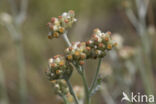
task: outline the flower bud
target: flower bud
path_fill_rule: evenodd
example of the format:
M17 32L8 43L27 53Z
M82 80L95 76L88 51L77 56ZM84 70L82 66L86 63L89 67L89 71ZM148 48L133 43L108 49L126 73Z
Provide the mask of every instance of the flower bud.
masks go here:
M65 33L66 30L67 32L67 29L71 27L73 24L74 23L76 22L74 11L70 10L69 12L65 12L60 16L57 17L59 18L53 17L52 17L50 22L48 24L49 29L52 34L53 32L53 35L51 36L48 35L49 40L50 39L55 38L57 38L61 35Z
M56 94L61 95L67 95L69 92L68 86L67 85L65 81L66 80L60 79L59 80L55 80L51 81L52 86Z
M49 59L49 69L47 70L49 70L47 74L50 80L60 79L69 78L73 70L73 69L72 65L68 62L66 61L65 57L60 55L57 55L53 57L54 58Z

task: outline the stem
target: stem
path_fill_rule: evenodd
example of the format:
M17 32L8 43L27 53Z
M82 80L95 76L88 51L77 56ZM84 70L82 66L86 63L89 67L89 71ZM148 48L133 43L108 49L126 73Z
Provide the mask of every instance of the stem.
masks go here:
M152 64L150 56L151 54L151 48L149 36L147 36L146 32L147 28L146 21L146 16L149 2L150 2L149 0L145 1L141 0L136 0L137 13L139 18L138 18L136 22L136 19L135 19L128 18L130 19L132 24L134 24L134 26L141 39L141 48L142 48L140 52L139 53L137 61L138 59L138 66L140 71L141 77L142 78L146 93L149 94L151 94L154 90L154 80L152 67L151 62ZM129 18L130 13L128 13L127 15ZM134 17L136 18L136 16ZM146 79L145 77L146 75Z
M23 52L23 48L21 44L22 43L15 43L16 47L18 61L19 69L19 85L20 83L19 87L20 87L19 91L21 99L21 104L26 104L27 100L27 88L26 79L26 75L25 62Z
M63 35L64 40L65 40L69 47L70 45L71 47L71 41L70 43L68 36L67 38L67 33L66 31Z
M82 73L80 74L82 78L85 90L86 101L85 102L86 104L90 104L90 98L89 93L89 89L86 78L85 71L86 70L82 69ZM80 68L82 68L81 66Z
M61 95L61 96L63 99L65 104L69 104L69 103L65 95Z
M0 96L1 96L0 103L2 103L9 104L8 95L7 94L7 90L5 84L5 75L2 68L1 63L0 66L0 93L1 91Z
M126 14L132 25L137 29L138 29L139 22L138 21L138 20L134 14L131 8L127 8L126 10Z
M16 18L16 24L20 26L21 26L24 21L26 18L28 6L28 0L21 0L20 8L20 12L18 14Z
M144 72L141 73L143 80L145 81L143 81L145 85L145 89L147 94L150 94L154 92L154 79L152 67L151 62L152 64L150 57L151 59L151 47L150 43L149 36L147 36L146 31L146 26L147 28L146 22L146 18L145 20L147 10L143 10L145 11L143 15L140 13L138 11L140 23L139 28L138 34L139 33L141 37L141 43L142 47L141 45L142 48L140 54L141 54L140 57L140 63L141 61L140 69L141 67L141 65L145 67L146 68L141 69L139 70ZM146 5L144 4L145 5L141 4L139 8L139 3L143 2L140 0L139 0L138 5L138 7L141 13L141 10L144 9L140 7L143 6L145 6L143 7L147 9L148 7L148 1ZM143 78L144 77L146 76L146 78Z
M91 85L91 87L89 91L89 93L91 93L95 86L97 82L98 75L100 68L102 60L102 58L100 58L98 62L97 70L96 71L95 76Z
M70 91L71 96L72 95L74 99L76 104L79 104L78 99L73 90L73 88L69 80L67 78L66 81Z
M110 94L110 93L107 88L106 84L103 83L101 86L102 86L100 90L102 95L105 100L107 104L115 104L115 102L111 95Z
M27 92L26 77L26 70L25 65L26 67L25 62L23 48L21 41L21 36L20 29L15 26L14 26L11 24L7 24L4 26L6 26L10 34L12 39L13 39L16 49L17 57L17 61L19 68L19 92L20 96L21 104L25 104L27 101Z
M24 22L27 12L28 2L28 0L21 0L20 11L21 12L17 13L17 6L15 2L15 0L7 0L9 1L12 8L12 12L14 16L14 20L12 21L16 24L15 25L11 24L6 24L6 26L8 30L9 31L11 36L14 41L14 42L16 49L17 54L17 58L19 69L19 88L20 100L21 100L20 104L26 104L27 102L27 92L26 75L25 60L24 58L23 47L21 43L21 31L20 33L22 23Z

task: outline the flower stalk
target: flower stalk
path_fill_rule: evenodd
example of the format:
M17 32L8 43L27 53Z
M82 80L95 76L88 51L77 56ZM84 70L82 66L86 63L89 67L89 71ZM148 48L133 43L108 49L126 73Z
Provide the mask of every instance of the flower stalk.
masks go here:
M69 103L65 95L61 95L61 96L63 99L65 104L69 104Z
M69 39L67 35L67 31L63 34L63 38L69 47L70 45L71 47L71 41L70 43Z
M91 85L89 92L91 94L95 87L97 82L98 75L99 73L102 60L102 58L100 58L98 62L98 64L95 76Z
M81 76L82 78L85 91L85 99L86 97L85 102L86 104L90 104L90 100L89 89L86 77L85 70L83 68L82 71ZM81 66L80 68L82 68Z
M73 88L69 80L67 78L66 81L69 88L70 93L73 97L76 104L80 104L79 103L78 99L73 90Z

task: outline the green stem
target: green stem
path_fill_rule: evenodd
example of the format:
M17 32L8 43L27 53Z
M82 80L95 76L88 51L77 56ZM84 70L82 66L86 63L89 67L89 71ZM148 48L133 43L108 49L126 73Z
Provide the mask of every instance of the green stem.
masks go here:
M97 82L98 75L100 68L102 60L102 58L100 58L98 62L97 70L96 71L95 76L91 85L91 87L89 91L90 94L93 90Z
M81 76L82 78L85 90L85 94L86 100L85 98L86 101L85 102L86 104L90 104L90 98L89 93L89 89L86 78L85 70L83 68L82 71ZM80 68L82 68L81 66Z
M69 103L65 95L61 95L61 96L63 99L65 104L69 104Z
M73 88L69 80L67 78L66 81L70 91L70 93L73 97L75 101L76 104L80 104L79 103L78 99L73 90Z

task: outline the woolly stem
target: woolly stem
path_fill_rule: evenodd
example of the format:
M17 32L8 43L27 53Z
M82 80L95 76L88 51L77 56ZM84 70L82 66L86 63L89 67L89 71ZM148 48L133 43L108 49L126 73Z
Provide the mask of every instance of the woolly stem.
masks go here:
M90 94L92 92L97 82L98 75L100 68L102 60L102 58L100 58L98 62L97 69L95 75L95 76L91 85L89 92Z
M71 46L71 41L70 43L69 39L67 35L67 33L66 31L63 35L63 37L68 46Z
M67 78L66 81L69 88L70 93L73 97L76 104L80 104L79 103L78 99L73 90L73 88L69 80Z
M63 99L65 104L69 104L69 103L65 95L61 95L61 96Z
M83 83L85 91L85 104L90 104L90 98L89 93L89 89L86 78L85 70L84 69L83 70L81 66L80 68L79 66L80 70L82 70L82 73L80 74L83 81Z

